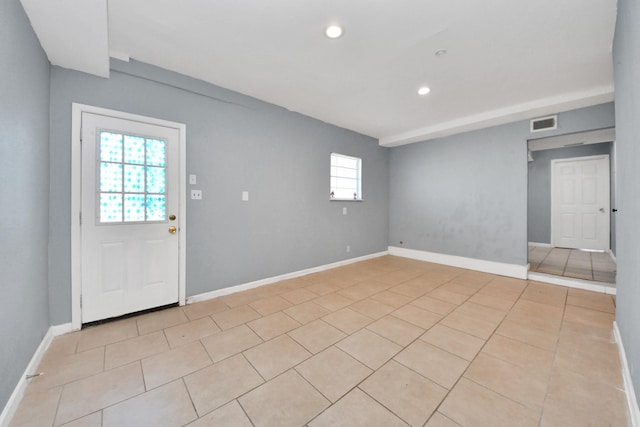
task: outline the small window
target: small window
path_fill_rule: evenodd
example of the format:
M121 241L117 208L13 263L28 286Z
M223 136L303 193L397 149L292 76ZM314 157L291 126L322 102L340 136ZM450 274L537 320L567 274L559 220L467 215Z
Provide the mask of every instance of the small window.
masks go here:
M331 153L330 180L330 198L333 200L362 200L361 179L361 173L362 159L335 153Z

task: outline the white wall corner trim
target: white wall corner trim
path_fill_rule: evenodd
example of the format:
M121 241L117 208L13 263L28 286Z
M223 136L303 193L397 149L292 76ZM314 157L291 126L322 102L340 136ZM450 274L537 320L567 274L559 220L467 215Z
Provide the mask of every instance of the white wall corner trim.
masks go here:
M549 248L554 247L549 243L532 242L528 242L528 246L537 247L542 247Z
M613 329L614 335L618 348L622 371L624 386L626 394L631 425L634 427L640 427L640 410L633 385L632 380L624 347L619 329L616 321L614 321Z
M380 252L320 266L289 273L229 287L208 292L188 297L186 303L192 304L230 294L271 284L281 281L331 269L383 256L388 255L388 250Z
M581 279L566 277L556 276L548 274L533 272L529 272L528 277L526 277L530 280L557 285L590 291L603 293L611 295L616 295L616 289L614 285L605 282L589 281Z
M389 246L388 250L390 255L398 256L408 258L451 266L494 274L522 279L527 279L528 265L520 265L504 263L444 254L430 252Z
M24 395L29 382L26 375L32 375L37 373L36 371L44 355L51 344L54 337L73 331L71 322L66 324L51 326L47 331L31 359L19 381L1 413L0 414L0 427L7 427L12 419Z

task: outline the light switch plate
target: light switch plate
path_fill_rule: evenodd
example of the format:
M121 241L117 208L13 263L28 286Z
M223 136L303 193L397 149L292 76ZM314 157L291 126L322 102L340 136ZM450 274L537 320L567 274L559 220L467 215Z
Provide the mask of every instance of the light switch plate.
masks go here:
M249 192L247 191L243 191L242 194L242 201L248 201L249 199Z
M194 174L190 174L189 177L189 183L190 185L194 185L197 184L197 176Z

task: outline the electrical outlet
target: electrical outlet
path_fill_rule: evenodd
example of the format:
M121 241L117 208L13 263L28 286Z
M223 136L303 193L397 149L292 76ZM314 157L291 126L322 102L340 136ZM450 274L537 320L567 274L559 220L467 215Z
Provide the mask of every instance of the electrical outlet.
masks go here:
M343 215L347 215L347 207L343 207Z
M202 200L203 196L203 194L202 190L191 190L191 199L194 200Z
M249 199L249 192L247 191L243 191L242 194L242 201L248 201Z
M347 245L346 247L346 251L348 254L351 250L350 245Z

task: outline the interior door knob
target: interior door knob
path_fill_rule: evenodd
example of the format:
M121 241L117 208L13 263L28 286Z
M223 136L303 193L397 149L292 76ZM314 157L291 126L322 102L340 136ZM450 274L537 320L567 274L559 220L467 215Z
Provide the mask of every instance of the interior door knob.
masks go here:
M599 211L603 213L605 212L605 209L604 208L600 208Z
M168 231L170 232L168 233L175 234L177 230L178 229L174 226L171 226L172 227L169 227Z

